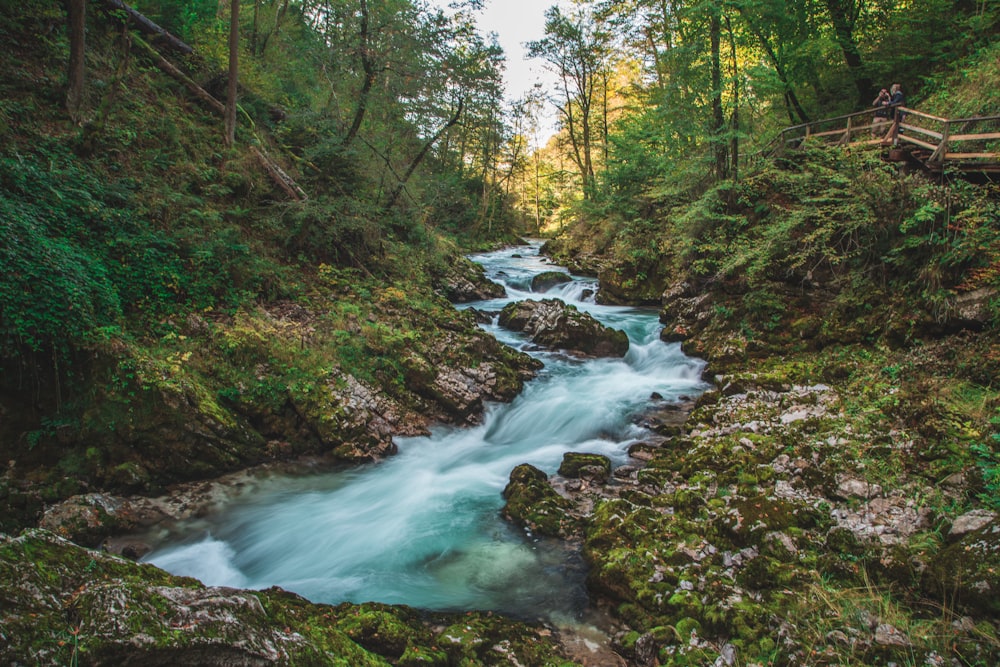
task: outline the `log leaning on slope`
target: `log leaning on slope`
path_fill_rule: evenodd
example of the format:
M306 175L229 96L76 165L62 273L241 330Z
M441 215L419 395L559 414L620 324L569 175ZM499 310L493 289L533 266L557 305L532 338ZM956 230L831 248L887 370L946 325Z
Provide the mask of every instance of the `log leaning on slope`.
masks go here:
M157 67L170 76L181 83L193 94L215 113L224 114L225 106L219 101L164 57L152 46L141 38L134 36L132 42L146 53ZM256 146L250 146L251 151L276 185L292 199L296 201L302 201L309 199L307 195L289 175L275 162Z

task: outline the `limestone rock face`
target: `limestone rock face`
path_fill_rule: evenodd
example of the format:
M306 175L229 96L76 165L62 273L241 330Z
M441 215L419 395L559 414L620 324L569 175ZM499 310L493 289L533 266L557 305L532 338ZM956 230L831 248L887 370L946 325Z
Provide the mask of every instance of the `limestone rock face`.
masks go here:
M981 288L970 292L961 294L955 298L955 314L960 324L971 327L981 327L988 323L993 314L991 303L995 300L997 293L993 288Z
M997 519L996 513L988 510L979 509L973 510L956 518L948 534L949 538L956 539L962 538L969 533L979 530L996 523Z
M623 357L629 349L629 342L625 332L604 326L589 314L579 311L576 307L555 299L546 299L541 301L528 300L509 304L501 311L499 321L502 327L526 333L534 343L547 348L562 350L583 356L604 357Z
M521 391L524 380L530 379L542 364L528 355L514 350L502 344L489 334L477 329L473 334L462 335L458 332L442 331L434 344L422 351L413 350L404 360L406 387L426 402L420 407L418 419L435 419L446 422L471 424L480 422L484 401L510 401Z
M504 286L487 279L483 267L463 257L457 259L442 276L438 278L439 289L448 300L454 303L464 303L495 298L501 298L507 295Z
M106 494L92 493L72 497L62 502L49 506L45 511L39 524L41 528L48 530L86 546L97 546L104 537L113 533L123 533L154 524L166 517L164 513L149 505L134 503L127 499Z

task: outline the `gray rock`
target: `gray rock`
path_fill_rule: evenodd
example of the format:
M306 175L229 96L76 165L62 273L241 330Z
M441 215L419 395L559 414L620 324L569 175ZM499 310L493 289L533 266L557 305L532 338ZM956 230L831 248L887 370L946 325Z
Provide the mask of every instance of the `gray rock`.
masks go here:
M863 480L855 479L845 479L840 482L837 488L836 495L837 497L845 500L853 497L867 499L872 498L882 493L880 485L870 483Z
M949 532L949 538L960 538L967 534L981 529L994 523L997 517L996 513L983 509L977 509L962 515L955 519Z
M990 321L994 313L990 303L995 299L997 293L995 289L986 287L969 292L961 294L955 298L955 313L959 319L969 324L982 325Z
M886 623L879 623L875 630L874 640L876 644L883 646L889 646L910 647L912 643L910 639L898 629L891 625Z
M623 331L606 327L587 313L579 311L576 307L555 299L547 299L540 301L528 300L509 304L500 312L499 324L511 330L523 332L535 343L541 346L586 356L603 357L623 357L629 349L628 335Z
M439 290L443 293L446 298L455 303L464 303L495 298L500 298L506 296L506 290L503 286L488 279L481 265L462 257L457 259L437 281Z

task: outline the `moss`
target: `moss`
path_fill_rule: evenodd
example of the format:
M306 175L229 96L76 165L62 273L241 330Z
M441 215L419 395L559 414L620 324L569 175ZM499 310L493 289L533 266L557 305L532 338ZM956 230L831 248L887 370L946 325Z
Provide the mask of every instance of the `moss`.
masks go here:
M541 636L538 628L487 614L451 615L424 615L409 608L384 605L318 605L279 589L256 592L206 588L194 579L172 576L157 568L82 549L43 531L32 531L16 539L0 536L0 595L5 600L4 643L0 647L0 661L17 665L29 656L42 664L69 663L75 654L81 663L123 664L139 660L156 664L195 662L216 664L265 662L280 665L336 665L344 667L379 667L391 664L426 665L493 664L569 665L552 643Z
M378 605L369 604L349 609L345 609L335 626L357 643L370 651L387 657L395 661L399 659L411 644L430 644L431 634L426 631L419 634L411 627L404 623L392 609Z
M528 464L522 464L511 470L510 479L502 494L506 501L502 511L505 517L542 535L555 536L569 536L579 528L579 522L568 513L573 504L561 496L549 485L547 475L542 471Z
M611 461L606 456L593 454L569 452L564 455L558 471L561 476L572 478L586 477L605 482L611 475Z

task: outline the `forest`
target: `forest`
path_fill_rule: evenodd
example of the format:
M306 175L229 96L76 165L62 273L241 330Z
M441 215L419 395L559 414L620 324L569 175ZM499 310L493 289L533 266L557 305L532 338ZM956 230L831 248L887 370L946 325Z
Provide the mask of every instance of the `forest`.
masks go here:
M999 660L1000 341L1000 5L982 0L571 0L546 9L543 34L524 46L550 81L513 100L503 85L508 56L479 16L488 0L100 0L23 0L0 11L0 452L6 464L0 483L1 657L13 664L118 664L131 661L373 665L588 664L562 630L480 609L447 614L379 603L322 605L278 589L235 592L209 624L183 616L212 592L196 582L107 554L109 541L148 525L148 501L259 466L321 460L327 465L362 466L394 456L397 438L480 423L490 404L514 400L541 368L535 358L500 343L454 303L494 297L495 286L467 256L541 238L547 259L598 282L598 303L657 310L663 342L707 363L707 391L686 407L684 426L660 425L661 446L643 454L635 490L599 489L576 509L523 466L512 471L503 514L514 524L573 544L587 565L587 593L607 616L608 649L626 665L994 665ZM977 133L976 156L929 170L911 127L890 143L869 130L878 93L900 83L911 124L922 115L939 120L935 142ZM865 143L846 145L786 130L857 113ZM133 610L119 622L106 610L120 603Z

